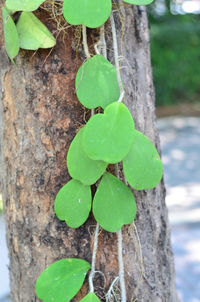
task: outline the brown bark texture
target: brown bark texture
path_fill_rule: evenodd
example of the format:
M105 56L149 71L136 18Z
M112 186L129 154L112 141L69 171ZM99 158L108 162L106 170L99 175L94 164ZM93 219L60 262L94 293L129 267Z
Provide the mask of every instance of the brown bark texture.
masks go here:
M69 28L63 37L62 33L57 40L57 44L49 55L49 50L39 50L35 53L21 50L16 60L16 65L10 63L5 53L1 23L0 30L0 72L1 76L0 105L0 148L1 153L0 162L1 185L5 210L7 233L7 243L9 248L11 297L13 302L27 302L40 301L35 297L34 286L39 275L48 265L61 258L74 257L85 259L91 262L91 258L95 221L91 216L82 227L73 230L57 219L53 210L54 200L58 191L70 178L68 174L66 163L66 154L73 137L91 113L82 107L76 98L74 84L75 75L84 58L83 53L77 54L73 46L75 33L74 28ZM163 181L155 189L146 191L134 192L138 207L138 212L135 222L139 235L143 257L143 270L142 268L139 244L132 226L127 226L123 228L125 274L127 291L127 301L150 302L177 302L174 277L173 257L171 248L169 227L165 202L165 191ZM126 94L125 102L134 117L136 127L150 138L160 150L158 133L156 127L153 87L150 58L148 24L146 11L145 7L127 6L121 8L121 15L115 12L119 49L123 48L122 76ZM96 292L99 296L103 296L114 278L118 275L117 244L116 234L101 231L99 235L99 244L96 269L104 274L106 282L101 274L97 273L95 279ZM109 58L113 63L112 38L109 20L106 25L106 36ZM54 33L57 26L44 11L40 10L36 13ZM74 302L87 293L87 281ZM90 30L88 38L92 46L95 31Z

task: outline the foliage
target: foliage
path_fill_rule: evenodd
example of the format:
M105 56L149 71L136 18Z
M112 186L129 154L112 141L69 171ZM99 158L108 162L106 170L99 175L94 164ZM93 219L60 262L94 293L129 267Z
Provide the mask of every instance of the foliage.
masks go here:
M91 293L87 294L83 299L82 298L80 302L100 302L100 301L95 294L90 292Z
M16 27L18 32L20 44L20 48L30 50L36 50L39 48L50 48L54 46L55 44L55 39L46 27L33 13L29 12L22 12L17 23Z
M56 44L56 40L43 23L33 14L31 12L39 7L44 1L38 0L35 1L29 0L24 1L20 0L6 0L6 7L2 8L3 22L5 45L6 51L9 57L12 61L16 57L21 47L28 50L36 50L39 48L48 48L52 47ZM16 11L22 11L18 20L17 24L14 23L12 16Z
M80 227L88 218L91 208L96 220L102 228L110 232L118 232L123 225L132 223L136 216L137 206L131 189L117 177L105 171L108 164L116 164L123 160L124 173L130 185L137 190L152 188L158 184L162 176L162 165L158 153L150 140L134 128L134 122L128 109L122 102L121 82L118 70L106 59L100 55L96 55L83 64L78 71L76 78L76 91L79 101L88 108L93 109L101 106L103 112L92 116L85 126L78 132L71 144L67 157L67 164L72 180L63 186L57 194L54 207L57 217L72 228ZM33 0L19 1L6 0L10 13L4 7L4 26L6 50L12 60L18 51L16 42L18 37L20 47L26 49L51 48L55 43L55 39L47 29L36 17L31 11L36 9L43 1L38 0L33 4ZM69 259L58 260L45 269L36 282L36 295L45 302L68 302L74 297L81 287L91 265L82 259ZM63 14L69 24L76 25L81 25L93 28L99 27L108 19L111 12L111 0L76 0L64 0L63 7ZM91 291L82 301L99 302L98 297ZM11 17L13 9L22 11L16 25ZM143 5L152 2L148 0L126 0L126 3ZM90 186L101 179L92 202L92 196ZM15 34L15 52L9 41Z
M93 160L86 155L83 149L82 144L82 140L84 129L85 128L81 128L73 140L68 151L67 158L67 165L69 173L71 177L80 181L84 184L87 185L91 185L95 183L102 175L105 171L108 164L103 161L99 160L100 161Z
M199 60L200 38L200 23L199 16L185 15L171 15L169 14L162 17L156 18L151 18L151 51L153 71L154 80L156 92L156 99L157 105L165 105L186 102L192 102L199 101L198 97L200 90L199 80L200 72L200 64L196 64Z
M162 165L161 160L158 153L156 149L150 140L144 135L140 132L135 130L134 133L133 143L128 155L124 158L123 162L123 166L124 172L126 179L131 186L136 190L151 189L155 187L160 181L162 177Z
M84 281L86 274L90 267L89 263L83 260L74 258L67 259L62 259L52 264L44 270L38 279L35 287L36 293L39 298L45 302L51 301L52 302L68 302L74 297L81 287Z
M4 7L2 8L3 24L4 33L5 43L5 47L8 55L12 61L18 53L19 51L19 39L17 30L14 22L10 16L8 10Z
M82 145L84 150L88 157L94 160L102 160L108 163L116 163L122 160L128 153L130 149L133 142L134 128L134 123L131 115L127 107L123 103L115 102L106 107L104 114L97 114L90 119L84 128ZM93 89L96 87L94 85Z
M72 228L76 228L82 225L88 218L91 207L92 198L91 193L90 187L85 185L80 182L76 180L71 180L65 185L61 188L56 197L54 210L57 216L60 220L65 220L66 224Z
M80 25L82 24L90 28L95 28L99 27L104 24L109 17L112 8L112 4L111 0L94 0L96 1L87 0L81 1L83 0L64 0L63 9L63 14L67 22L73 25Z
M105 173L101 180L93 200L93 213L96 220L102 228L110 232L115 232L119 231L124 224L131 224L135 217L137 209L134 197L130 189L120 180L116 177L109 173Z
M6 0L6 7L11 11L21 11L30 12L35 10L46 0L33 0L35 1L30 0L26 1L28 0L23 1L19 0Z
M95 108L100 106L104 108L111 103L118 100L120 95L119 86L118 86L116 70L112 64L102 56L98 55L95 55L81 66L78 71L75 84L76 88L76 93L79 100L85 107L90 109ZM95 89L92 88L95 87Z

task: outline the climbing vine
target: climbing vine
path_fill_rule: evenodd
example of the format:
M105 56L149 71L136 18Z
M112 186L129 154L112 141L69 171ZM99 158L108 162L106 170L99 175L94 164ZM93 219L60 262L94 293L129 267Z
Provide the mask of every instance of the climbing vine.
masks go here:
M60 260L52 264L44 270L38 279L35 288L38 298L46 302L66 302L71 300L80 289L90 268L89 281L89 292L81 301L86 302L99 300L95 293L93 281L95 271L96 255L98 247L98 236L100 227L109 232L116 232L118 239L118 251L119 273L121 301L126 302L126 291L122 250L123 241L121 228L125 225L133 223L137 212L137 206L131 188L137 190L152 189L159 183L162 177L162 164L158 153L151 141L139 131L135 129L133 118L127 107L123 103L124 89L120 75L120 70L116 31L111 0L63 0L63 16L70 25L82 25L82 37L86 60L79 69L76 76L75 85L77 97L82 105L91 110L91 117L84 127L79 130L70 145L66 160L69 173L72 179L60 189L55 200L54 208L57 218L64 221L70 228L77 228L84 224L92 211L97 223L94 238L94 245L91 265L84 260L73 258ZM8 0L2 10L4 30L5 46L8 55L13 62L18 53L20 48L34 50L41 48L50 48L55 45L56 40L46 27L32 12L38 8L44 1L38 0ZM104 23L110 18L112 31L115 67L107 60L104 31ZM95 46L96 55L91 55L87 44L87 27L92 28L100 27L100 40ZM124 0L125 3L140 5L150 4L153 0ZM107 171L108 164L115 164L115 176ZM122 162L124 182L120 179L118 163ZM98 183L97 188L92 201L91 185ZM16 11L21 11L16 24L12 17ZM102 108L101 113L95 114L98 107ZM107 301L109 301L111 290L108 290Z

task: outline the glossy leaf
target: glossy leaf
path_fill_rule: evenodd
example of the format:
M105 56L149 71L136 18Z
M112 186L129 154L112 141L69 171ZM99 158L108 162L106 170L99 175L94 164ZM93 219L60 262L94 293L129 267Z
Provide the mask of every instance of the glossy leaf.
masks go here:
M97 114L92 117L88 122L84 128L82 144L84 150L89 157L94 160L102 160L108 163L116 163L122 160L128 153L131 147L133 141L134 129L134 123L131 115L129 111L125 105L121 103L115 102L106 107L104 114Z
M134 138L133 143L131 149L128 154L123 161L123 167L125 176L128 182L133 188L137 190L150 189L156 186L160 181L162 177L162 163L158 153L156 149L150 140L144 135L140 132L135 130L134 133Z
M138 5L142 5L140 6L144 5L147 5L153 2L155 0L122 0L125 2L131 4Z
M96 294L91 292L87 294L84 298L79 301L81 302L100 302L100 301L96 295L94 295Z
M61 188L56 197L55 202L54 209L57 216L60 220L65 220L66 224L72 228L76 228L82 225L87 219L89 215L91 208L91 200L92 202L91 190L89 186L86 186L76 180L71 180L65 185Z
M106 173L102 178L94 197L93 206L93 213L96 220L100 225L104 229L110 232L115 232L119 230L125 224L130 224L135 219L137 209L133 194L129 188L122 182L117 178L109 173Z
M100 106L104 108L113 102L118 100L120 96L119 86L118 85L116 71L115 67L107 60L103 56L99 55L96 55L90 59L81 66L78 71L76 78L76 93L79 100L85 107L90 109L95 108Z
M9 10L14 11L23 11L30 12L35 10L46 0L6 0L6 6Z
M33 13L27 12L23 12L20 17L17 24L17 30L19 35L20 43L20 47L24 49L31 50L36 50L39 48L50 48L54 46L56 42L55 38L53 36L47 28Z
M67 302L71 300L76 294L80 289L83 283L88 270L90 269L90 264L84 260L73 258L68 259L63 259L56 262L52 264L44 270L38 279L35 288L38 298L45 302Z
M112 6L111 0L77 0L76 1L72 0L64 0L63 7L63 14L65 18L68 23L74 25L78 25L82 24L88 27L93 28L99 27L105 23L109 17L111 12Z
M82 141L83 131L84 129L82 127L73 140L70 146L67 156L67 165L69 173L71 177L80 181L84 184L89 185L94 184L101 176L104 172L108 164L102 161L95 161L86 156L86 155L82 148Z
M19 51L19 39L17 30L15 24L13 20L9 14L8 10L4 7L2 8L3 26L4 36L5 44L5 48L8 55L11 60L13 61L13 60L17 55Z

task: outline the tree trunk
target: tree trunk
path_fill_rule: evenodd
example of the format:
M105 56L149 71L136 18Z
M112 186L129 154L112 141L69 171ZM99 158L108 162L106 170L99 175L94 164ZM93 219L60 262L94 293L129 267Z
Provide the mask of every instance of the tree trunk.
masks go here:
M81 227L77 229L68 228L65 224L57 219L53 210L54 200L58 191L70 178L68 174L65 160L68 148L75 134L89 116L90 112L82 107L75 95L74 80L81 60L72 46L74 42L74 31L71 27L63 38L60 34L56 46L49 55L49 50L40 50L35 53L28 51L20 51L16 66L8 62L3 45L2 25L0 31L0 69L2 82L0 112L1 174L1 180L7 228L7 242L9 250L10 266L11 298L13 302L38 301L34 292L34 286L37 278L47 265L61 258L74 257L85 259L91 262L91 255L95 222L92 217ZM135 221L139 235L143 258L143 269L137 235L133 230L133 226L127 226L123 228L125 273L127 290L127 301L177 302L175 287L173 257L171 248L169 227L165 202L165 191L163 181L156 189L138 192L134 192L138 207L137 217ZM133 115L137 129L145 133L160 149L158 133L155 126L154 97L150 58L148 24L145 7L127 6L121 9L122 26L118 13L114 13L117 29L119 48L123 39L122 77L126 93L126 103ZM102 231L99 236L99 245L96 269L104 274L106 279L105 285L101 274L96 274L95 282L97 294L101 295L105 294L114 278L118 275L117 248L116 234ZM109 59L113 61L110 24L108 20L106 27L106 36L109 53ZM48 15L39 9L38 15L48 25L51 30L55 30L55 24L47 19ZM87 281L75 300L87 293ZM92 45L93 30L90 41ZM124 26L124 36L121 34Z

